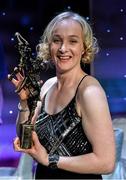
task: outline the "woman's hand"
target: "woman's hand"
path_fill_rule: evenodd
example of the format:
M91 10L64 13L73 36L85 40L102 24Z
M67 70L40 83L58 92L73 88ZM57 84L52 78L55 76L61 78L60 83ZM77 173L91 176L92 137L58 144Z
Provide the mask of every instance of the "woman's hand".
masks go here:
M32 138L33 144L31 148L29 149L24 149L20 148L20 141L18 137L16 137L13 144L14 144L14 147L15 151L23 152L28 154L32 156L36 161L46 166L48 166L48 154L45 148L40 144L39 140L35 131L33 131L32 134Z
M8 75L8 79L11 80L11 81L14 85L16 88L17 90L19 88L22 83L24 79L24 76L19 72L18 72L15 74L16 78L11 78L13 79L9 78L12 76L9 74ZM24 88L18 93L18 94L21 100L27 100L29 95L29 90ZM15 71L18 69L15 67L14 70Z

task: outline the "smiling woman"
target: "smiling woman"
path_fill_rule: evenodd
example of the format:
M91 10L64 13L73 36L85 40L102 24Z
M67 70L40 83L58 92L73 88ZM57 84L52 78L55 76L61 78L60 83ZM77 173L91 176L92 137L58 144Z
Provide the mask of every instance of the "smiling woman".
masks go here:
M81 67L81 63L89 63L93 60L95 55L98 51L97 41L93 34L91 27L82 16L76 13L70 12L64 12L56 16L51 22L50 22L45 30L39 45L38 44L39 49L37 57L44 61L48 61L56 66L56 76L46 81L41 88L40 99L36 108L35 113L32 119L32 122L35 126L35 130L32 134L33 146L29 149L22 149L20 146L20 141L18 137L14 140L14 146L15 150L30 154L38 162L35 179L53 179L57 178L64 179L102 179L101 174L113 172L115 161L115 147L114 136L111 118L105 93L98 81L93 77L88 75ZM27 101L28 97L23 97L24 92L28 91L27 86L19 92L20 100L20 108L17 120L18 125L22 123L27 117L29 113L28 110ZM23 79L22 75L18 72L16 79L12 78L12 82L17 88Z
M56 67L57 71L62 72L63 72L63 70L67 71L70 69L71 69L78 64L80 67L80 62L81 58L84 53L83 38L82 33L82 29L79 23L73 20L69 19L65 20L61 21L63 22L57 23L57 25L54 29L52 36L52 40L50 44L50 48L51 56L52 60ZM71 29L69 28L70 25ZM69 26L68 25L69 23Z
M79 36L82 36L83 46L85 47L85 52L82 58L83 62L85 63L89 63L94 59L94 55L98 52L99 48L97 44L97 39L93 36L91 27L90 26L84 18L80 16L80 19L78 16L74 16L71 21L71 19L70 16L66 17L64 15L66 14L62 14L58 20L58 16L53 19L48 25L44 32L39 45L39 50L38 55L42 60L45 59L50 59L49 47L49 43L51 42L54 37L52 36L55 34L53 34L56 29L57 28L61 28L56 26L58 25L56 24L61 23L60 27L61 26L65 25L67 26L67 30L65 27L65 32L63 33L67 32L68 28L72 30L70 31L77 31L72 29L71 25L75 25L73 24L76 23L78 24L78 28L79 28L82 30L78 33L82 34ZM76 36L76 33L72 35ZM58 40L60 39L56 39L56 41ZM71 22L74 21L74 23ZM65 21L66 19L66 23ZM76 26L75 28L77 28Z

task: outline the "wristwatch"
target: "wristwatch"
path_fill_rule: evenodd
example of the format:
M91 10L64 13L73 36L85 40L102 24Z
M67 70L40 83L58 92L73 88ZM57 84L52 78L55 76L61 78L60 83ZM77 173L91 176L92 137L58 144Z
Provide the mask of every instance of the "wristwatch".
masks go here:
M47 166L53 169L57 169L57 167L58 169L57 164L59 160L59 155L55 154L49 154L49 158L48 156L49 160L49 165Z

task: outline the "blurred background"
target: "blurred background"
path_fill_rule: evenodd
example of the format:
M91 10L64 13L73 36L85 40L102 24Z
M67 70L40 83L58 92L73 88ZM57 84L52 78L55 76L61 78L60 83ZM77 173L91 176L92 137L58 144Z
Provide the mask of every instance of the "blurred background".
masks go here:
M124 132L126 129L126 1L124 0L101 0L103 1L95 0L79 0L75 1L71 0L29 0L25 1L7 0L0 0L0 123L1 121L0 130L0 166L6 166L17 167L21 153L14 152L12 143L15 136L16 136L15 127L17 112L18 97L12 84L7 79L7 74L12 72L14 68L19 62L20 57L15 46L16 43L15 32L19 32L30 44L35 53L35 48L39 41L44 29L49 21L57 14L63 11L70 10L78 13L86 18L93 28L94 34L98 41L100 47L100 51L92 64L85 67L88 74L89 73L96 77L100 82L106 93L114 126L122 128ZM55 76L55 71L51 69L46 72L41 72L41 77L44 81L50 77ZM122 158L126 159L126 138L124 138L122 154Z

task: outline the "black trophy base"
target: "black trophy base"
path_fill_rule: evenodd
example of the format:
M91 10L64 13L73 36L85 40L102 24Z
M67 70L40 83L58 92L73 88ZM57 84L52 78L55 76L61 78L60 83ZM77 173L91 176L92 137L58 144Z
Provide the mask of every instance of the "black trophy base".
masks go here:
M32 147L32 132L34 129L34 125L32 124L21 124L20 140L21 145L19 146L24 149L28 149Z

